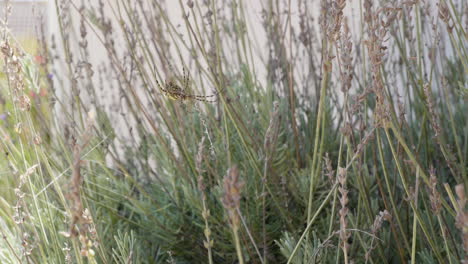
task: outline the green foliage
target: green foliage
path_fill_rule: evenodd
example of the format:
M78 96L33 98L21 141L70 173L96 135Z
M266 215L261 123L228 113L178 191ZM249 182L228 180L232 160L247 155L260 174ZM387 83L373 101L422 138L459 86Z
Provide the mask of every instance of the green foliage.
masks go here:
M6 67L0 89L0 154L0 163L0 263L352 263L460 263L467 256L461 242L466 234L460 231L458 218L466 209L458 206L463 197L454 194L455 186L467 186L468 134L466 97L467 41L457 9L451 8L453 30L438 28L450 41L429 47L420 44L434 33L430 27L422 27L421 22L432 18L423 0L379 13L377 6L361 13L373 12L378 22L361 21L361 28L349 38L351 49L348 53L344 18L339 24L323 28L321 39L310 24L317 16L302 0L298 1L300 26L294 27L286 1L265 1L262 21L268 40L263 54L255 54L258 44L250 27L249 3L213 1L179 3L185 15L179 27L160 2L119 0L96 6L82 5L78 24L72 24L73 2L65 3L56 10L61 31L57 39L60 44L49 56L47 63L38 64L27 55L23 55L8 35L3 39L2 52ZM321 11L323 21L333 24L342 13L329 14L341 5ZM388 31L380 47L373 42L372 27L381 27L377 38ZM163 86L169 78L175 80L176 93ZM20 104L22 94L31 100L28 108ZM454 56L445 56L444 48L453 48ZM186 84L183 78L185 69L190 77ZM88 46L90 37L100 40ZM95 59L102 51L106 58ZM344 84L352 76L350 87Z

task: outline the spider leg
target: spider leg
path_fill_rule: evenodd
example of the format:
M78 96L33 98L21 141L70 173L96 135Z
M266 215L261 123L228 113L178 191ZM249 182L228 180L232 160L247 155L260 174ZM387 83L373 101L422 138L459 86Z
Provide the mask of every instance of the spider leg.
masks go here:
M184 95L187 95L188 97L195 98L206 98L218 96L216 95L218 94L204 95L188 94L186 94Z
M156 81L157 85L160 90L165 93L167 93L167 89L166 91L157 79Z
M192 95L186 94L187 97L195 99L201 99L214 97L217 96L213 94L211 95Z
M210 94L212 95L193 95L194 97L201 98L208 98L217 96L214 94Z
M205 98L200 98L194 97L196 98L192 98L195 100L205 102L214 103L218 100L209 100Z
M205 97L201 97L197 95L195 95L186 94L184 95L188 98L195 99L203 98Z
M193 95L185 93L189 88L190 77L184 66L183 68L183 74L182 87L179 86L171 81L163 85L157 80L156 81L159 90L172 99L177 100L183 100L191 99L206 102L213 103L217 101L217 99L211 100L206 99L209 98L213 98L218 94L204 95Z
M183 96L184 96L182 93L174 91L169 90L165 88L161 84L158 80L156 80L158 87L163 94L172 98L174 98L174 100L181 98Z
M208 96L194 95L185 94L185 93L177 91L167 91L166 93L175 98L177 98L183 100L190 99L200 101L213 103L217 101L218 100L209 100L205 98L213 96L213 95Z
M218 101L216 100L210 100L202 99L198 99L196 100L201 101L209 103L215 103Z

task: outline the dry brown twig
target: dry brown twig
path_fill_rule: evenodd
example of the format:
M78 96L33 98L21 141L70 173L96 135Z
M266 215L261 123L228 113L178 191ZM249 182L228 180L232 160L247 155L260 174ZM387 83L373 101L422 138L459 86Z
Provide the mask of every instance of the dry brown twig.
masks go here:
M68 194L70 201L70 208L71 220L69 232L61 232L62 235L73 238L77 236L81 244L81 255L89 258L93 258L95 254L93 247L98 247L97 237L97 233L92 216L88 208L84 208L81 195L81 189L83 181L81 170L84 161L81 159L83 150L85 149L90 142L92 134L92 130L95 117L94 112L89 112L85 130L81 138L81 143L74 139L72 141L73 156L72 175L70 183L70 193Z
M339 199L341 205L341 209L339 210L340 222L340 229L339 233L340 241L340 246L343 250L344 258L345 263L348 263L348 257L350 245L349 246L348 240L351 234L348 230L347 225L348 227L347 217L349 210L347 206L349 200L348 197L348 191L346 186L347 176L347 169L340 167L338 167L338 177L337 179L340 185L338 189L341 195Z

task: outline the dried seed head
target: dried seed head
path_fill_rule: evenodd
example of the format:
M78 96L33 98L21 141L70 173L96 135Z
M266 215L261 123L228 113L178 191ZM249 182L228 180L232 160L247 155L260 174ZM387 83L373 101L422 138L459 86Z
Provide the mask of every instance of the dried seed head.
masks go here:
M438 3L439 9L439 18L446 24L447 30L451 33L454 27L454 24L453 24L451 15L448 6L445 2L446 1L441 1Z
M231 224L235 227L239 226L239 216L236 211L240 208L241 190L245 183L240 179L238 167L234 166L229 169L227 174L224 178L224 195L222 201L223 205L228 212L229 217Z
M384 84L380 69L383 63L387 48L384 44L390 23L389 22L394 21L394 17L393 12L397 13L401 10L397 8L388 8L376 10L373 9L373 0L366 0L364 3L364 7L365 11L364 20L367 26L367 31L368 39L365 40L364 43L368 51L371 64L372 79L371 82L371 90L376 94L375 121L375 126L387 126L390 119L390 107L385 93ZM387 19L387 23L381 21ZM381 16L382 12L385 14ZM386 11L385 13L381 11Z
M334 181L334 177L335 171L333 169L331 159L330 161L328 151L325 155L324 159L325 167L325 174L328 178L331 183L335 182Z
M339 199L341 207L339 211L340 221L340 229L339 234L341 243L340 245L346 255L349 250L349 246L348 240L351 234L347 229L347 216L349 212L347 205L349 201L348 196L348 190L346 189L347 173L347 169L340 167L338 169L338 181L340 185L338 189L341 195Z
M65 263L70 264L68 263L72 263L72 258L70 253L71 249L66 242L65 244L64 242L64 248L62 248L62 250L65 254Z
M40 145L42 143L42 139L41 139L40 135L36 134L33 139L33 143L36 145Z
M439 125L437 112L436 114L434 107L434 104L432 100L432 92L430 88L430 85L426 83L423 88L426 99L428 109L429 109L430 118L431 118L430 122L432 127L434 131L436 140L438 140L438 137L441 133L441 129Z
M20 95L18 100L19 104L19 109L22 111L29 111L31 108L31 102L29 97L23 94L24 95Z
M379 231L384 221L391 221L392 218L390 213L386 210L383 211L382 210L376 218L372 226L371 231L374 236Z
M203 159L204 145L205 137L203 136L199 144L196 159L196 168L198 175L198 188L203 194L203 196L206 189L206 185L204 183L203 177L202 175L203 171L202 166Z
M202 169L202 165L204 154L204 146L205 136L203 136L198 146L198 151L196 157L196 168L198 173L200 174L204 171Z
M377 236L379 231L381 228L384 221L388 221L389 222L391 221L392 217L390 214L387 210L383 210L385 211L381 211L374 221L374 222L371 228L371 234L375 236L376 237ZM365 257L366 261L370 258L371 252L376 248L377 244L371 243L370 247L366 252Z
M346 5L346 0L337 0L333 1L327 0L321 0L321 11L319 20L320 22L320 27L323 33L327 39L331 42L335 42L339 36L343 18L343 10Z
M341 34L339 45L341 54L340 56L342 69L341 74L342 87L341 89L343 93L348 92L351 87L351 84L353 76L353 70L354 72L353 66L352 47L353 45L347 22L347 19L343 19L343 30Z
M431 207L435 215L439 214L442 208L442 205L440 193L437 190L437 179L435 174L435 170L433 166L431 166L430 171L430 175L429 188Z
M271 113L270 122L265 134L264 145L264 149L266 153L267 160L270 158L276 143L278 137L279 129L279 123L280 118L279 113L279 104L276 100L273 104L273 112Z
M25 87L23 68L21 61L21 57L25 55L17 49L12 47L8 39L7 38L3 44L0 47L1 52L4 58L5 64L5 72L7 76L9 85L12 91L13 100L21 111L29 111L31 107L31 103L29 97L24 93Z
M194 2L192 0L188 0L187 2L187 6L190 8L193 8L194 6Z

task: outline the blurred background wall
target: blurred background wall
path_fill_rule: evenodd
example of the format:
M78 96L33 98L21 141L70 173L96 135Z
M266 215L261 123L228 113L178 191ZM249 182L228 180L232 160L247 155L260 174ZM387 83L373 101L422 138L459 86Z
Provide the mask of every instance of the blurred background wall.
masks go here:
M9 14L7 24L7 28L12 34L22 45L26 51L31 52L37 47L37 42L41 37L41 35L49 35L50 33L49 28L52 21L51 12L53 7L52 2L54 1L42 0L15 0L10 2L11 8ZM2 0L0 1L1 21L5 22L8 1Z

